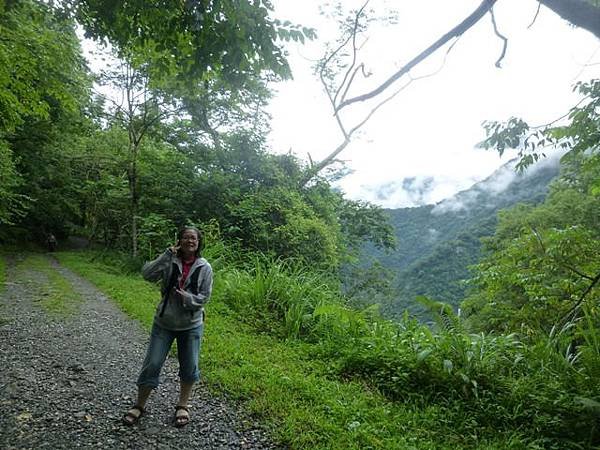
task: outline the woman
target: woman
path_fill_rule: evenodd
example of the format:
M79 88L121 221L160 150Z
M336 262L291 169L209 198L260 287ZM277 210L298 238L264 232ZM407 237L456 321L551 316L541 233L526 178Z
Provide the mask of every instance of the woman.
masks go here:
M160 372L173 341L177 339L180 385L180 392L174 419L175 426L180 427L187 425L190 420L188 405L193 385L199 378L198 359L203 331L204 312L203 307L210 298L212 287L212 267L200 254L203 244L203 236L196 227L184 227L179 231L177 244L167 249L164 253L154 260L145 264L142 270L144 278L150 281L162 281L162 300L156 310L148 349L137 382L138 390L137 401L123 417L123 422L128 425L134 425L144 413L146 402L152 390L158 386Z

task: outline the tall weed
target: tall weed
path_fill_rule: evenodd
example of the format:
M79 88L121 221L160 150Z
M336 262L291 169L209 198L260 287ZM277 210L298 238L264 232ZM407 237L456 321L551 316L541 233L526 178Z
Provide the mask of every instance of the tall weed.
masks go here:
M282 261L256 258L253 265L248 269L234 269L223 272L223 298L227 304L250 322L258 323L263 330L272 332L284 338L294 338L307 337L310 333L314 312L321 305L333 302L336 293L322 279L318 274Z
M570 360L562 341L539 341L537 345L524 344L516 334L500 335L490 333L468 334L459 318L446 309L440 309L437 332L407 316L395 323L382 319L375 307L360 311L346 307L334 289L320 281L317 274L283 262L255 258L251 264L225 271L223 287L225 303L258 329L286 339L300 339L315 344L312 351L315 356L326 360L329 374L345 379L366 382L392 401L415 402L421 405L459 406L456 417L466 417L460 432L471 433L482 426L506 432L517 430L544 436L554 442L564 436L570 440L577 440L575 431L591 426L593 418L575 399L575 386L585 381L575 360ZM594 403L596 396L583 397ZM589 339L593 345L595 335L590 334Z
M578 350L581 359L580 363L585 368L585 372L590 382L597 388L600 377L600 335L599 316L600 312L597 306L586 305L583 309L583 316L580 327L580 341L582 344Z

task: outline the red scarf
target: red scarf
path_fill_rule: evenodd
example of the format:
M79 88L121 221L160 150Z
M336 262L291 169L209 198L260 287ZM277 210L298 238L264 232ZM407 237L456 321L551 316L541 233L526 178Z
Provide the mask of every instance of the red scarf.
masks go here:
M193 259L187 260L183 260L182 258L182 275L179 282L179 288L182 289L189 274L191 267L195 261L196 257L191 258Z

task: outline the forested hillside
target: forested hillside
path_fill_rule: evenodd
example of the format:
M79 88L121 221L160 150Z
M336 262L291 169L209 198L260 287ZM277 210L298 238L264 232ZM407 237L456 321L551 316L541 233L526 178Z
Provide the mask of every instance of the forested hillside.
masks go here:
M469 276L469 266L478 262L481 256L481 238L493 235L496 226L498 212L519 203L534 204L540 203L546 196L549 183L559 174L558 160L544 160L526 172L515 172L516 159L506 164L486 179L446 200L434 205L386 210L394 227L398 247L392 251L379 251L372 246L366 246L365 254L369 258L376 258L395 275L393 283L397 297L390 303L385 305L385 313L398 318L406 310L421 317L424 309L415 299L420 294L456 307L464 297L466 286L464 282Z
M600 79L575 84L579 99L561 121L534 128L521 119L485 123L485 147L493 151L518 150L518 166L529 172L503 189L494 177L438 205L388 212L367 202L350 200L331 184L345 172L333 170L336 151L319 163L270 151L265 140L270 124L266 109L274 84L291 76L282 42L311 40L315 31L275 17L269 1L231 0L209 1L137 0L111 3L83 0L56 2L25 0L0 3L0 327L10 333L21 290L29 292L30 320L40 313L47 323L71 319L52 315L77 295L58 269L62 265L91 281L103 295L149 330L160 292L139 276L142 264L174 244L178 226L196 225L205 235L203 254L214 270L214 290L209 304L201 359L206 386L215 394L232 400L267 431L275 444L289 449L591 449L600 446L600 130ZM391 77L400 77L431 53L487 16L496 1L483 0L465 20ZM75 31L78 26L99 45L109 42L111 55L97 73L90 72ZM428 314L434 323L422 324L395 303L399 285L404 301L420 293L429 295ZM343 23L341 42L356 44L355 33L366 28L369 11L365 8ZM393 274L378 265L366 266L360 252L366 243L400 271L394 285ZM390 84L356 98L341 91L331 100L337 111L377 95ZM28 419L43 425L53 419L5 409L1 413L12 418L26 437ZM483 255L471 272L469 293L453 283L475 259L483 235ZM354 53L334 52L342 79L352 79L360 67L342 65L340 58ZM563 155L557 180L555 166L532 165L559 150ZM49 233L58 239L57 252L44 254ZM582 20L566 7L565 17L576 26ZM587 3L587 18L599 13L597 2ZM29 387L30 403L48 402ZM461 305L461 316L438 299ZM355 130L344 129L342 151ZM68 251L73 238L87 248ZM27 384L28 377L17 374L16 383ZM7 303L5 293L10 284L12 295ZM395 313L392 321L380 312Z

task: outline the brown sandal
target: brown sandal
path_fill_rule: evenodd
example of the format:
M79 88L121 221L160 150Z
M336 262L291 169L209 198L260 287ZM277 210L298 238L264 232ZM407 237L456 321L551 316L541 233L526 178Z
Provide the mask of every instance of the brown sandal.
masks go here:
M175 408L175 412L174 423L175 427L180 428L184 427L185 426L190 423L189 409L187 406L179 405L178 404ZM182 415L178 416L177 413L180 409L186 411L187 415Z
M137 405L132 406L122 418L122 422L126 425L130 426L136 424L139 420L144 414L145 412L144 408L139 405L135 404ZM133 410L137 410L139 411L139 415L134 415L136 414L132 413Z

